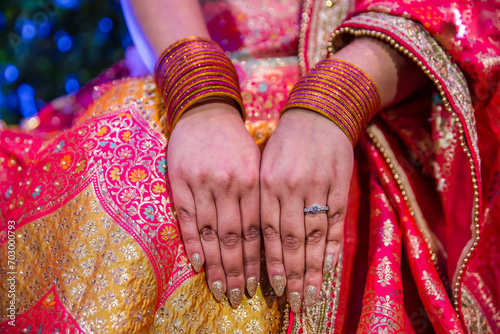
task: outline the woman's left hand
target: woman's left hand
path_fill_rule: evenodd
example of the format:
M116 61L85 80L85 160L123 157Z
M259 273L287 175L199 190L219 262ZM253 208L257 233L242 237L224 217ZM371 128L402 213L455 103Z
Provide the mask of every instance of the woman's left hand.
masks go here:
M331 269L338 260L343 238L343 227L353 167L353 149L347 137L335 123L318 113L300 109L293 109L284 113L263 154L261 166L261 228L264 239L267 267L270 281L278 295L282 294L286 285L288 299L294 312L298 312L304 298L304 306L310 306L316 301L321 290L324 267ZM329 209L327 213L312 213L304 214L304 208L315 204L328 205Z

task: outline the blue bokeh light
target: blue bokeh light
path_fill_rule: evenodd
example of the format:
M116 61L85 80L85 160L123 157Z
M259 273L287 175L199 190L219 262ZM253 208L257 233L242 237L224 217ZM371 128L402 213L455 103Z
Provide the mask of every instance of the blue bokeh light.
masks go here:
M11 65L7 65L4 71L4 76L7 82L13 82L17 80L19 75L19 71L17 67L15 65L9 64Z
M15 92L10 92L6 97L6 108L9 109L13 110L17 110L19 103L17 95Z
M21 35L24 40L30 40L34 38L36 34L36 26L33 20L25 20L21 29Z
M75 92L79 90L80 86L77 76L73 74L70 74L66 76L65 81L65 89L68 94L74 93Z
M43 23L39 25L37 32L37 36L40 38L46 38L50 36L51 30L49 25L45 23Z
M103 17L99 22L98 26L100 31L101 31L104 33L109 33L113 28L113 21L108 17Z
M23 83L17 89L17 93L21 107L21 113L25 119L26 118L33 116L38 112L35 105L35 100L34 96L35 92L33 87L32 87L27 84Z
M56 0L54 1L60 8L77 9L80 5L80 0Z
M55 42L56 40L57 47L60 52L66 52L70 50L73 44L73 41L71 37L64 31L62 30L57 32L54 36Z
M0 14L0 30L2 30L6 27L6 23L7 23L6 19L3 13L1 11Z

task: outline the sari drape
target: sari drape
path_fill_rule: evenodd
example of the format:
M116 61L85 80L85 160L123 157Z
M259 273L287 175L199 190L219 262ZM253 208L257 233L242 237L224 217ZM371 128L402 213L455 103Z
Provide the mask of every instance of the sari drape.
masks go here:
M0 128L0 223L1 292L0 331L7 333L147 333L339 333L350 332L371 333L453 333L500 332L499 266L498 179L499 107L498 8L492 3L429 1L337 1L232 0L228 1L202 1L204 16L213 38L229 53L238 72L247 114L247 127L262 149L276 125L278 114L296 80L314 63L341 48L351 38L364 35L384 40L415 61L430 78L429 86L390 109L379 112L361 136L355 151L356 161L346 221L344 248L338 266L325 275L319 303L294 315L284 297L275 297L264 272L256 295L251 299L245 297L239 309L232 309L226 299L217 304L206 285L204 273L195 274L185 256L172 201L169 197L167 144L161 116L162 104L151 76L132 77L122 61L73 96L48 104L37 119L27 120L24 129ZM13 299L7 296L14 280L15 326L9 308ZM14 240L14 258L9 261L9 240Z

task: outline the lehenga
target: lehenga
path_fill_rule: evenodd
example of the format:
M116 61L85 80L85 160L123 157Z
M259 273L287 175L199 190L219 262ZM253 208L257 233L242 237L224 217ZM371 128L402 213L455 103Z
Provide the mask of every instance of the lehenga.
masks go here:
M356 162L346 222L344 248L338 266L325 275L319 303L297 315L291 312L285 298L275 297L264 273L257 294L251 300L245 297L239 309L230 308L228 301L216 302L206 286L204 273L195 274L185 256L169 191L161 102L151 75L132 77L123 62L109 69L73 96L58 99L44 108L37 119L28 120L24 130L2 127L0 133L1 304L1 333L334 333L354 332L365 333L500 333L500 203L498 196L500 189L500 98L498 83L500 74L498 2L402 1L352 1L211 0L202 2L205 19L213 37L231 56L239 75L247 116L247 127L262 148L276 125L278 114L299 74L356 36L367 36L383 40L416 62L430 79L428 87L377 115L367 127L355 149Z

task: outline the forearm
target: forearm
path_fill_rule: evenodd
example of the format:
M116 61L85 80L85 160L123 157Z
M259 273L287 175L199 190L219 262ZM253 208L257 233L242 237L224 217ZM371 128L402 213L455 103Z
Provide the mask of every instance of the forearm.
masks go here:
M175 41L188 36L193 36L210 37L203 19L200 7L197 0L121 0L122 7L126 21L134 43L147 67L152 73L156 61L162 52L164 50Z
M424 74L411 60L400 53L384 42L369 38L360 38L353 41L348 45L337 52L333 57L334 58L347 61L355 65L365 72L373 81L378 88L381 99L381 109L387 107L400 101L421 87L426 82L426 78Z

